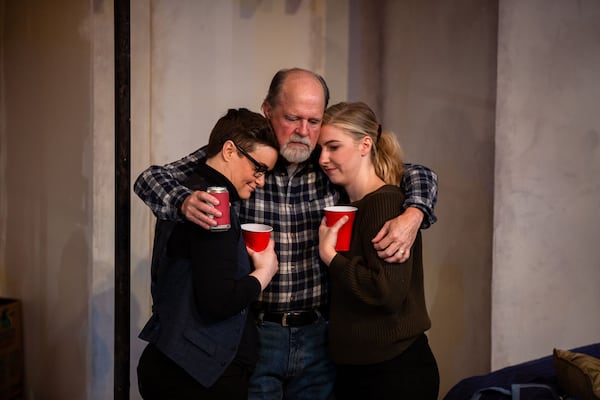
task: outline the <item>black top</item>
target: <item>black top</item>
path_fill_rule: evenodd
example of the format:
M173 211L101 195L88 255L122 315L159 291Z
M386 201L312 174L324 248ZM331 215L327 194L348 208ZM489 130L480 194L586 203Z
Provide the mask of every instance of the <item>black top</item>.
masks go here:
M217 321L225 319L239 313L257 299L261 291L260 282L254 277L247 274L238 277L238 257L250 257L246 254L238 254L238 242L243 239L238 217L233 206L239 199L236 189L227 178L203 162L184 184L192 190L205 190L209 186L225 186L229 192L231 229L224 231L213 231L207 230L189 221L177 225L168 243L168 255L175 258L189 258L192 262L192 275L195 301L198 312L204 317ZM252 314L247 319L245 330L234 362L239 362L248 367L253 367L257 360L257 348L258 344L254 318Z

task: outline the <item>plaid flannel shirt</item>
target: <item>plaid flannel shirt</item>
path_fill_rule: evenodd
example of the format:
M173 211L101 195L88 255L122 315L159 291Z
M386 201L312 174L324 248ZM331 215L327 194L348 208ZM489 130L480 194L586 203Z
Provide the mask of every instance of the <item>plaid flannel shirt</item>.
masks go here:
M241 222L253 222L271 225L279 262L279 271L261 295L262 308L266 311L307 310L327 305L328 288L326 266L321 262L318 251L318 228L323 215L323 208L337 203L340 197L340 188L332 184L318 164L318 155L314 154L309 160L300 164L293 174L289 175L286 167L280 159L273 171L265 177L265 187L257 189L251 198L240 203L239 217ZM206 156L203 148L164 167L152 166L139 175L134 186L135 193L150 207L157 218L172 220L182 219L179 209L185 198L193 192L179 184L197 167L199 160ZM406 163L402 185L406 198L405 207L414 206L425 213L422 228L427 228L436 221L433 209L437 200L437 175L427 167Z

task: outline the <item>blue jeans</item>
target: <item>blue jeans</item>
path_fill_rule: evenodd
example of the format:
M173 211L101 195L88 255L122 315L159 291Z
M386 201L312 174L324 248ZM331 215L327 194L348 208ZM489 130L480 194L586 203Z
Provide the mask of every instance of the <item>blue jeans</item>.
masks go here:
M321 317L317 322L301 327L284 327L277 323L265 321L261 321L257 323L259 338L259 359L255 370L250 379L248 400L278 400L282 399L291 400L326 400L332 397L335 375L335 367L328 356L327 337L327 321Z

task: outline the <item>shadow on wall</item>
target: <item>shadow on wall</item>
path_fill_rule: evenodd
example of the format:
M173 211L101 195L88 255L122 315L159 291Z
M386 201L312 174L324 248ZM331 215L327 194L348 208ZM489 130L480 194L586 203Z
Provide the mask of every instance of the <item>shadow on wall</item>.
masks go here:
M141 354L148 343L138 338L138 336L143 327L151 316L150 274L151 262L149 258L140 259L132 271L132 289L131 328L131 346L130 353L131 375L131 400L141 399L138 388L137 379L137 367ZM139 303L139 298L149 300L144 304ZM134 297L134 291L142 296Z
M105 282L103 285L106 289L96 294L92 298L92 310L91 314L92 322L92 375L92 398L96 399L103 398L110 394L112 397L113 389L113 371L114 349L114 301L115 291L113 282ZM108 265L95 267L103 270L109 267Z
M90 250L85 229L79 227L72 232L64 247L56 280L56 297L50 295L45 300L57 299L51 304L47 304L46 315L46 342L41 351L35 358L39 363L35 370L40 373L40 381L38 386L38 396L42 396L42 387L53 387L54 398L82 399L87 397L86 384L87 356L88 305L87 300L90 280L88 279ZM65 379L64 371L73 371L72 379ZM47 282L52 282L53 278L49 277Z
M432 328L428 334L439 365L441 382L440 391L441 396L462 378L478 373L488 372L490 356L490 301L493 219L494 158L493 111L486 102L481 102L459 107L444 105L433 109L422 129L422 136L426 140L419 145L428 149L428 157L439 178L439 201L436 207L438 222L425 232L426 270L426 286L432 321ZM484 122L489 120L489 126Z
M432 328L428 333L430 344L437 360L440 373L440 399L461 377L460 368L465 355L468 351L463 345L465 333L465 323L464 306L465 300L462 267L449 264L441 267L439 271L439 279L442 283L439 287L430 306L432 323Z
M112 398L114 389L114 369L115 355L114 326L115 283L108 278L103 285L105 289L93 296L92 315L93 372L92 374L93 384L92 399ZM130 357L130 390L132 399L139 399L137 384L136 367L141 353L146 343L136 338L141 329L136 321L148 318L142 315L141 308L132 293L130 305L130 347L129 351ZM132 285L141 281L140 275L149 274L149 261L145 260L132 270ZM113 271L112 265L96 267L104 271Z

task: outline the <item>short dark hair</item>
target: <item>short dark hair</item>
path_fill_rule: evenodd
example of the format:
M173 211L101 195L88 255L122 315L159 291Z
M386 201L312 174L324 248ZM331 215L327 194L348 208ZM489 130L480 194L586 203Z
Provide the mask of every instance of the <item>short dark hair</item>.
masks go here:
M328 87L323 77L316 73L305 69L294 67L296 68L284 69L279 70L273 77L269 87L267 95L264 101L266 103L273 107L277 105L283 84L288 75L293 72L305 72L313 76L322 86L324 93L324 106L327 108L330 96Z
M217 121L211 132L207 149L207 158L213 157L221 151L223 145L227 140L231 140L246 151L253 151L257 144L269 146L279 151L279 146L269 121L262 115L244 108L237 109L229 109L226 114Z

